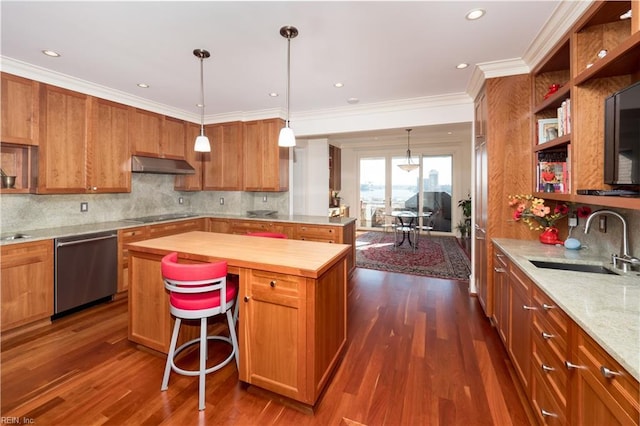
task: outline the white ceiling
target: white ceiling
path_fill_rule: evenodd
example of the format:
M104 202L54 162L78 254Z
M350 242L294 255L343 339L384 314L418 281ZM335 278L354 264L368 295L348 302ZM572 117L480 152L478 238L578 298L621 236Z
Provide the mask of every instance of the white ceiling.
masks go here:
M198 47L211 51L211 58L205 60L206 122L216 122L221 117L245 117L260 112L274 112L284 117L286 80L286 40L278 32L283 25L295 25L301 34L291 41L291 118L294 123L296 114L356 107L347 103L349 97L359 98L358 106L468 92L473 73L482 65L523 59L556 11L561 1L326 1L322 2L222 1L103 2L83 1L68 2L50 1L39 2L2 0L1 5L1 52L4 71L30 70L21 74L40 73L77 81L193 117L199 117L199 61L191 52ZM477 21L465 20L466 11L479 7L486 10L486 16ZM48 48L62 54L60 58L50 58L40 52ZM461 62L470 63L468 69L458 70L454 67ZM151 87L143 90L135 85L142 81ZM344 88L334 88L336 82L344 83ZM269 92L278 92L280 96L270 97Z

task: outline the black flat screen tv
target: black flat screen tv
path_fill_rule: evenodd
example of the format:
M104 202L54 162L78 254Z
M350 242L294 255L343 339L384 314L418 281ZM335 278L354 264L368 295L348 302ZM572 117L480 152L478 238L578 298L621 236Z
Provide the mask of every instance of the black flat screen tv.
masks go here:
M605 183L613 186L640 185L640 81L617 92L605 99L604 167L604 179Z

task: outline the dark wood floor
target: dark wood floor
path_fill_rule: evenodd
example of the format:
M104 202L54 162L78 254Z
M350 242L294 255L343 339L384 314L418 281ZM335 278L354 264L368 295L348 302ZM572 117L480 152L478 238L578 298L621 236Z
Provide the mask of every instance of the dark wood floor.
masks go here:
M58 320L51 326L3 342L1 356L1 415L32 419L36 425L159 425L183 425L202 424L233 425L529 425L530 421L511 376L511 365L495 331L483 316L477 300L467 294L467 283L358 269L350 283L349 300L348 348L342 361L313 415L304 414L264 395L249 391L238 382L234 363L207 377L206 411L197 411L197 379L173 374L167 392L159 392L165 359L138 349L127 340L126 301L111 302Z

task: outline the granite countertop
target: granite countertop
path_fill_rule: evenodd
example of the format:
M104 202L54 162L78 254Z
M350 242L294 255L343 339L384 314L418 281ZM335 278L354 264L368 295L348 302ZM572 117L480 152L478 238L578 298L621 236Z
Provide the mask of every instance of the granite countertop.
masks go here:
M2 232L0 236L0 245L6 245L57 238L128 228L177 221L210 217L214 218L233 219L254 220L276 222L285 222L303 224L344 226L356 220L355 218L343 217L308 216L302 215L274 215L255 217L249 217L246 215L194 213L191 217L187 217L173 218L144 223L130 219L79 225L64 226L52 228L30 229L22 229ZM10 240L5 240L5 238L15 234L24 234L29 237Z
M491 241L504 252L508 258L530 278L591 337L598 343L636 379L640 381L640 272L631 272L619 275L611 275L538 268L528 260L558 261L565 263L582 263L608 266L608 260L594 257L588 249L578 250L568 250L561 246L544 245L536 241L532 241L498 238Z

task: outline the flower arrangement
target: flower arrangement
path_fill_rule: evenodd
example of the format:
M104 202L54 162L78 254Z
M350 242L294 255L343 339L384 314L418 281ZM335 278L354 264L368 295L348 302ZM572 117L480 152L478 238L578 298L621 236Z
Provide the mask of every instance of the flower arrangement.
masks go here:
M569 207L564 203L557 204L553 210L546 204L544 199L535 197L529 194L524 195L517 195L509 196L509 205L515 208L513 218L516 221L522 221L527 224L531 230L539 230L555 226L557 221L567 216L569 212ZM591 212L590 208L586 206L577 207L577 216L583 218L588 217Z

